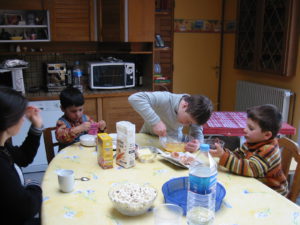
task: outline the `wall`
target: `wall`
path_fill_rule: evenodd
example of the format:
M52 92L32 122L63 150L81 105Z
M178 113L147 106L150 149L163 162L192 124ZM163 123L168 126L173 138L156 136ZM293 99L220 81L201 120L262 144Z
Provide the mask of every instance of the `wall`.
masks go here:
M259 83L278 87L292 90L296 94L293 116L292 125L297 128L300 126L299 119L300 121L300 90L299 86L300 82L300 51L298 47L298 54L297 67L295 76L290 78L285 78L263 73L251 72L234 69L234 60L235 36L232 32L224 35L223 44L223 61L221 87L220 109L223 111L230 111L234 110L236 84L237 80L245 80ZM187 19L192 18L203 18L208 19L214 13L216 18L221 11L210 1L196 0L176 0L175 18L183 18ZM185 74L180 71L176 70L176 68L185 67L189 66L189 62L176 61L176 59L180 53L178 51L174 51L174 92L197 92L198 82L199 77L195 77L195 75L200 68L196 66L189 68L190 74ZM225 0L225 20L235 20L236 16L236 6L237 0ZM182 46L177 46L178 44L183 45L184 43L175 42L174 49L179 48L185 49ZM190 52L190 58L194 58L196 52ZM199 63L204 60L206 60L205 56L204 58L196 58ZM294 135L293 139L297 140L299 135ZM181 35L175 32L174 36L176 41L176 36ZM191 40L194 35L189 33ZM182 5L182 1L185 3ZM178 7L179 4L182 7Z
M292 125L297 128L300 126L299 122L300 118L300 90L299 86L300 82L300 53L298 47L298 55L296 73L294 77L288 78L277 77L276 75L272 75L263 73L251 72L240 70L234 69L234 58L235 38L235 34L228 34L224 36L223 63L223 68L221 87L221 111L227 111L234 110L235 96L235 92L236 84L237 80L245 80L249 81L273 86L292 90L295 94L295 104L294 108L293 116L290 116L290 120L293 117ZM235 19L236 13L236 0L226 0L225 19ZM298 133L292 138L296 140L298 139Z

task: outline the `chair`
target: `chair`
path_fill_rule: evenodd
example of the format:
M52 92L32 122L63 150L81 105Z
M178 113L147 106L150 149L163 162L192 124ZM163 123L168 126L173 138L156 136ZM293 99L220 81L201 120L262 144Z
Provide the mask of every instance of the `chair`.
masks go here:
M49 164L54 157L55 156L55 152L54 147L59 145L58 142L54 142L52 136L52 131L53 131L57 128L55 127L50 127L43 130L44 140L45 147L46 153L48 164Z
M289 183L289 192L287 198L294 202L296 202L298 195L299 197L300 189L300 150L298 144L292 140L286 137L281 137L283 138L279 138L278 143L279 141L279 146L281 149L281 156L282 168L284 173L287 178L289 178L289 176L290 166L293 158L296 161L297 165L296 169L294 173L293 178Z

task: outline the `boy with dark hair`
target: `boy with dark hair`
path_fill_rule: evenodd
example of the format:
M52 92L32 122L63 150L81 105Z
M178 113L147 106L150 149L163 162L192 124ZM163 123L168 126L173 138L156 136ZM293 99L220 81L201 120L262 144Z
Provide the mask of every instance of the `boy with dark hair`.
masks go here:
M212 103L206 96L200 95L174 94L169 92L139 92L132 95L128 99L133 108L142 116L145 122L140 132L152 134L160 136L164 136L168 135L177 139L184 141L185 137L182 132L184 126L189 126L189 137L193 137L185 146L185 150L192 152L196 151L203 140L203 130L202 126L211 116L213 109Z
M247 124L244 130L246 142L241 147L231 151L230 150L221 148L219 144L216 144L216 150L209 150L212 156L220 158L219 165L226 167L231 172L239 175L257 178L259 180L282 195L286 196L288 192L288 184L281 167L281 155L276 136L281 126L281 114L274 105L266 104L267 105L256 106L247 110Z
M56 126L56 139L58 140L60 149L68 146L78 141L80 136L87 133L90 129L92 124L98 128L98 132L103 132L106 128L106 123L102 120L97 123L94 122L90 117L83 113L84 98L82 94L79 89L71 87L67 87L60 93L60 97L61 109L64 113L62 117L58 119Z

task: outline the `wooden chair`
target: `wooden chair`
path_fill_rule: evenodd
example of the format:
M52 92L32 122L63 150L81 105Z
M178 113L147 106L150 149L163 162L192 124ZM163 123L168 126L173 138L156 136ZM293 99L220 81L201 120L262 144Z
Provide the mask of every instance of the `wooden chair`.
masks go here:
M291 201L296 202L298 195L299 197L300 191L300 150L298 144L292 140L286 137L283 137L278 140L279 144L279 146L281 149L281 156L282 168L284 173L286 177L290 180L289 178L290 166L293 158L296 161L297 165L296 169L293 175L293 178L289 184L289 190L290 190L287 197L291 200Z
M52 131L53 131L57 128L55 127L50 127L43 130L44 140L45 147L46 153L48 164L49 164L54 157L55 156L55 152L54 147L57 146L58 146L58 142L54 142L52 136Z

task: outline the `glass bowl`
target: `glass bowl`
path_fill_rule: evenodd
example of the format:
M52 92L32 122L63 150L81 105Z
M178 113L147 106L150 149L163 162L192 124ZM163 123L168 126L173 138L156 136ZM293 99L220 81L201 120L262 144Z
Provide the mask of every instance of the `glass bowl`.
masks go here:
M167 136L163 137L159 137L159 140L162 146L166 151L171 152L184 152L185 143L173 137Z
M109 198L114 206L121 214L129 216L135 216L143 214L149 210L152 206L157 196L157 190L151 186L147 184L140 185L140 184L128 182L122 182L120 183L113 184L111 188L108 193Z
M208 144L210 147L210 149L216 149L215 143L216 143L220 144L223 149L224 147L225 142L222 140L218 138L212 138L210 139L204 139L204 144Z
M139 161L143 163L147 163L154 162L157 155L157 151L155 147L149 146L140 146L137 150L137 158Z

